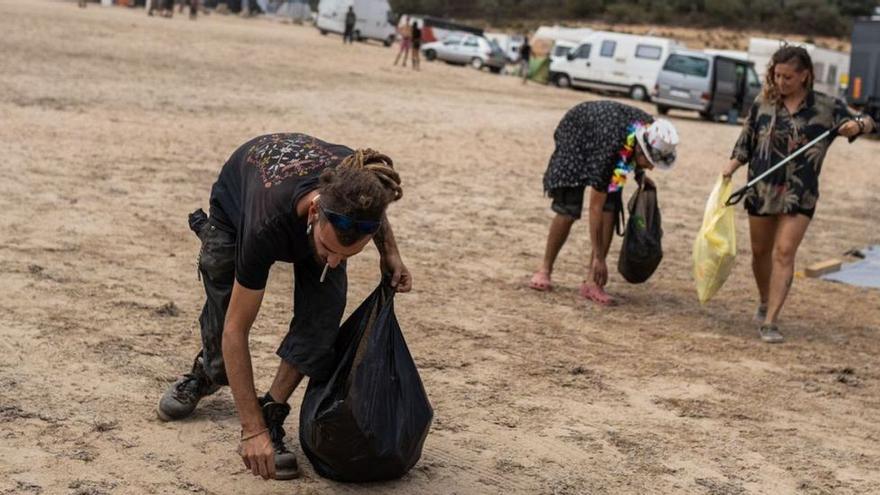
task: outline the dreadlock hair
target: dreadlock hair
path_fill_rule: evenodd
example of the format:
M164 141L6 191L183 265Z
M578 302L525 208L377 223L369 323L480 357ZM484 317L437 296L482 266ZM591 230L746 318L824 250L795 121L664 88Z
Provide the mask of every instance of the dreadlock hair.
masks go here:
M393 167L393 161L386 155L371 149L359 149L346 158L335 168L326 169L319 178L320 203L326 208L357 220L378 221L382 219L388 205L402 197L401 179ZM364 234L355 230L341 230L334 227L338 239L342 245L349 246L363 238Z
M782 64L794 62L799 71L808 70L808 77L806 83L806 89L812 90L815 77L813 65L810 55L804 47L785 44L772 55L765 77L765 82L763 90L763 96L765 100L769 102L778 103L781 96L775 82L775 69L777 64Z

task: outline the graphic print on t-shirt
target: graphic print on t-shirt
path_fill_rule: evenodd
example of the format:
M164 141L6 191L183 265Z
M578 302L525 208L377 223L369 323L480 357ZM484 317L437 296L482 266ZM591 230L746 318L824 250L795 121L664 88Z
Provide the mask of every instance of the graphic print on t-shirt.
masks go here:
M247 154L247 164L258 168L260 177L264 187L270 188L279 184L286 179L292 176L304 176L337 163L344 157L334 154L313 137L302 134L274 134L264 136L254 143L251 149Z

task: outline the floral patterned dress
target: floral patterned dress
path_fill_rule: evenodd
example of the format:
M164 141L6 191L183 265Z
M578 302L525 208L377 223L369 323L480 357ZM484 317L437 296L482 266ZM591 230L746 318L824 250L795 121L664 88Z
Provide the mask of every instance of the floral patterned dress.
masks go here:
M781 102L776 104L765 101L760 94L752 105L740 136L730 156L742 163L748 163L748 179L752 180L804 145L841 122L854 116L842 101L811 90L793 115ZM818 143L755 185L745 194L745 207L750 215L761 216L784 214L803 214L812 218L819 196L819 177L825 156L832 139L828 138Z

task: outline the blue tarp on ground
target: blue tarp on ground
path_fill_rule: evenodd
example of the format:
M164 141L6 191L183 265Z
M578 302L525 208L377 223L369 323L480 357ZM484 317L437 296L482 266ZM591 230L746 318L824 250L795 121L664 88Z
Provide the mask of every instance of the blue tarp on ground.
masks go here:
M862 287L875 288L880 288L880 245L875 245L860 251L865 255L864 259L856 262L844 264L840 271L821 276L823 279L833 281L840 282Z

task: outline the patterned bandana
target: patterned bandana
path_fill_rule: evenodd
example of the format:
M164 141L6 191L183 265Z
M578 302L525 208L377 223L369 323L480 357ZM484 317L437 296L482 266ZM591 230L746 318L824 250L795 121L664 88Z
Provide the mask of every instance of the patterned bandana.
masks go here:
M627 179L627 174L633 172L635 163L633 159L636 142L636 135L639 129L646 127L643 122L637 121L630 124L627 128L627 135L623 146L619 153L620 158L615 166L611 180L608 189L608 193L614 193L621 190L625 184Z

